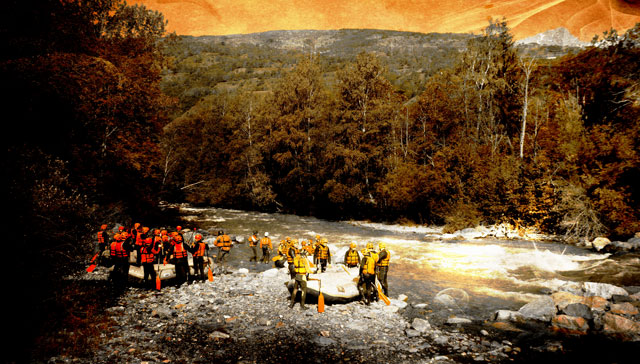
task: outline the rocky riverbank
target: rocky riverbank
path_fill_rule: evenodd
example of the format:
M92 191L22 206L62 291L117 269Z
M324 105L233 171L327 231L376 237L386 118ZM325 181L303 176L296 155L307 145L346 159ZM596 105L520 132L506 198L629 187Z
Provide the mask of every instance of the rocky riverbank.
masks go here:
M286 269L250 272L244 268L216 275L213 282L196 282L178 287L168 286L159 291L145 289L135 285L123 291L116 304L105 308L112 321L110 329L102 334L101 343L89 358L53 357L48 363L86 362L91 363L251 363L315 362L384 363L393 362L416 363L536 362L578 359L587 362L624 362L637 347L636 342L614 338L554 331L544 322L534 319L522 321L522 315L512 314L513 318L497 317L481 320L466 318L447 308L447 302L456 299L455 295L442 295L432 302L408 303L404 295L393 298L389 307L381 301L368 306L356 302L326 306L323 313L317 312L316 302L307 302L310 310L301 310L299 303L292 309L288 308L289 292L285 286L288 276ZM100 267L95 271L72 279L104 280L109 285L107 269Z

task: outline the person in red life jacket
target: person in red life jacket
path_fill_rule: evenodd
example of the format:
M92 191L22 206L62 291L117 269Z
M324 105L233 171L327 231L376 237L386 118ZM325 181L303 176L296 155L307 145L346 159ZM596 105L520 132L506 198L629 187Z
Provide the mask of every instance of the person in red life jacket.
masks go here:
M100 229L97 233L98 251L98 256L97 261L96 263L100 264L102 260L102 255L105 250L110 246L110 237L107 230L108 225L105 224L101 225Z
M205 279L205 260L206 258L208 263L208 244L204 242L201 234L196 234L194 238L195 241L190 249L193 257L194 275L204 282Z
M129 262L129 258L130 252L134 249L129 238L127 233L123 232L122 234L116 234L113 241L110 246L110 255L115 267L112 272L111 277L115 284L120 285L126 285L128 280Z
M229 235L225 234L222 230L220 230L217 237L214 245L218 248L218 252L217 263L224 262L226 257L229 253L233 244Z
M260 247L262 251L262 256L261 261L264 263L269 263L270 258L270 254L273 248L272 242L270 238L269 237L269 233L265 231L264 237L260 239Z
M137 265L141 265L141 262L142 248L145 243L146 240L149 236L149 228L147 227L142 227L142 228L138 233L136 237L135 243L137 252L136 263Z
M351 268L356 267L358 266L361 258L356 248L356 243L351 241L350 248L345 254L344 263L347 267Z
M370 251L366 249L362 249L363 257L360 263L359 279L358 284L358 289L360 293L365 304L369 305L373 298L373 294L375 282L375 275L376 261L372 256Z
M319 244L316 248L314 254L314 264L319 265L321 269L321 273L326 271L327 264L331 264L331 256L329 248L327 244L328 242L326 238L322 238Z
M174 244L171 249L170 253L170 257L175 265L176 279L176 283L180 285L188 281L189 276L188 253L188 248L187 244L183 242L181 234L174 237Z
M388 296L388 289L387 276L389 267L390 253L386 248L386 243L379 243L379 248L378 259L376 264L377 270L377 277L382 287L385 296Z
M145 240L141 249L141 260L144 272L143 284L147 285L151 288L155 288L156 273L154 268L154 264L156 259L156 255L160 252L160 246L159 242L154 242L154 238L149 237L145 239Z
M251 262L252 261L257 262L257 246L259 242L259 238L257 236L258 232L254 231L252 236L248 238L249 242L249 246L252 252L252 256L249 261Z

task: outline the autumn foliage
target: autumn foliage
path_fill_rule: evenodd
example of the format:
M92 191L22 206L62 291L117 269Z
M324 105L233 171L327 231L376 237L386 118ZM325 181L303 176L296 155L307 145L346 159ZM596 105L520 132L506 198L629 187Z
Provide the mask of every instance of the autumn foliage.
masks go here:
M638 57L637 29L604 47L591 47L557 60L525 58L517 51L505 21L492 21L481 36L471 38L453 65L430 76L416 97L394 87L382 58L366 52L337 68L327 59L311 53L303 54L294 68L283 70L275 83L257 88L249 86L205 96L165 128L164 146L167 165L180 168L165 168L164 190L176 198L199 204L282 211L336 218L362 218L446 224L448 231L476 225L507 222L520 227L535 227L545 231L590 238L602 234L619 237L628 236L640 230L638 206L638 131Z

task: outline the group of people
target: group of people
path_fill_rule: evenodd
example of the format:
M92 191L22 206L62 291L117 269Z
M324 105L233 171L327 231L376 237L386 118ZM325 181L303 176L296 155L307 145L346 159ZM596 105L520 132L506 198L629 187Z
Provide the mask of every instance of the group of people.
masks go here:
M127 283L132 253L136 252L135 264L143 267L143 283L152 287L157 277L157 273L154 268L154 264L165 263L169 262L175 266L177 284L181 284L189 280L190 274L188 259L188 253L192 253L195 273L193 279L205 280L205 274L204 265L209 264L208 255L208 244L204 243L202 234L194 234L192 241L187 242L183 235L181 226L177 226L175 231L171 231L156 229L152 231L138 222L130 227L119 226L117 234L110 235L106 224L102 225L97 235L100 263L114 266L111 277L115 284L123 285ZM108 255L108 262L104 262L104 255Z
M144 284L152 286L157 276L154 265L169 262L175 265L177 285L190 280L205 280L205 266L210 265L208 244L203 241L203 235L196 233L192 234L192 240L186 243L181 226L170 232L165 229L156 229L152 230L136 222L130 229L120 225L116 234L110 235L106 224L102 225L97 235L100 257L106 250L114 268L111 277L116 284L126 284L130 265L130 256L133 251L137 252L136 264L144 268ZM276 267L283 268L287 264L290 276L294 281L294 288L291 296L290 307L294 307L297 291L301 290L301 308L306 309L305 303L307 283L310 273L325 272L327 267L331 262L331 254L327 239L316 235L315 240L293 239L286 236L279 244L276 257L270 259L273 244L268 232L258 239L258 232L254 231L248 241L248 245L251 250L251 261L258 262L258 248L262 251L261 262L266 263L273 259ZM373 243L368 243L359 253L356 242L352 242L343 259L344 266L351 268L359 267L358 289L365 304L369 304L378 298L375 282L377 278L385 295L388 295L387 277L389 266L390 254L385 243L379 243L378 250L374 249ZM214 244L218 249L216 256L218 262L223 264L233 245L233 239L219 229ZM190 277L188 261L188 252L193 255L194 276ZM306 258L313 255L313 264Z

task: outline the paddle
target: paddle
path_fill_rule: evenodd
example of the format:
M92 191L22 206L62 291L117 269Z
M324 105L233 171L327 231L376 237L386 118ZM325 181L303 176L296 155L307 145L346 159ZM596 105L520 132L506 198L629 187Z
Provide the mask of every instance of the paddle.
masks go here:
M376 286L378 291L379 297L384 301L386 305L390 305L390 301L383 293L380 285L379 282Z
M97 266L97 263L93 263L97 258L100 253L96 253L91 260L92 264L88 267L86 271L89 273L93 272Z
M315 280L319 282L319 290L318 303L318 307L317 309L319 313L323 313L324 311L324 297L321 291L321 280L316 278L308 278L308 280Z
M159 270L159 264L158 267L158 271L156 277L156 288L159 292L161 289L161 282Z
M209 269L208 270L208 280L211 282L213 282L213 274L210 262L210 260L207 256L207 264Z

